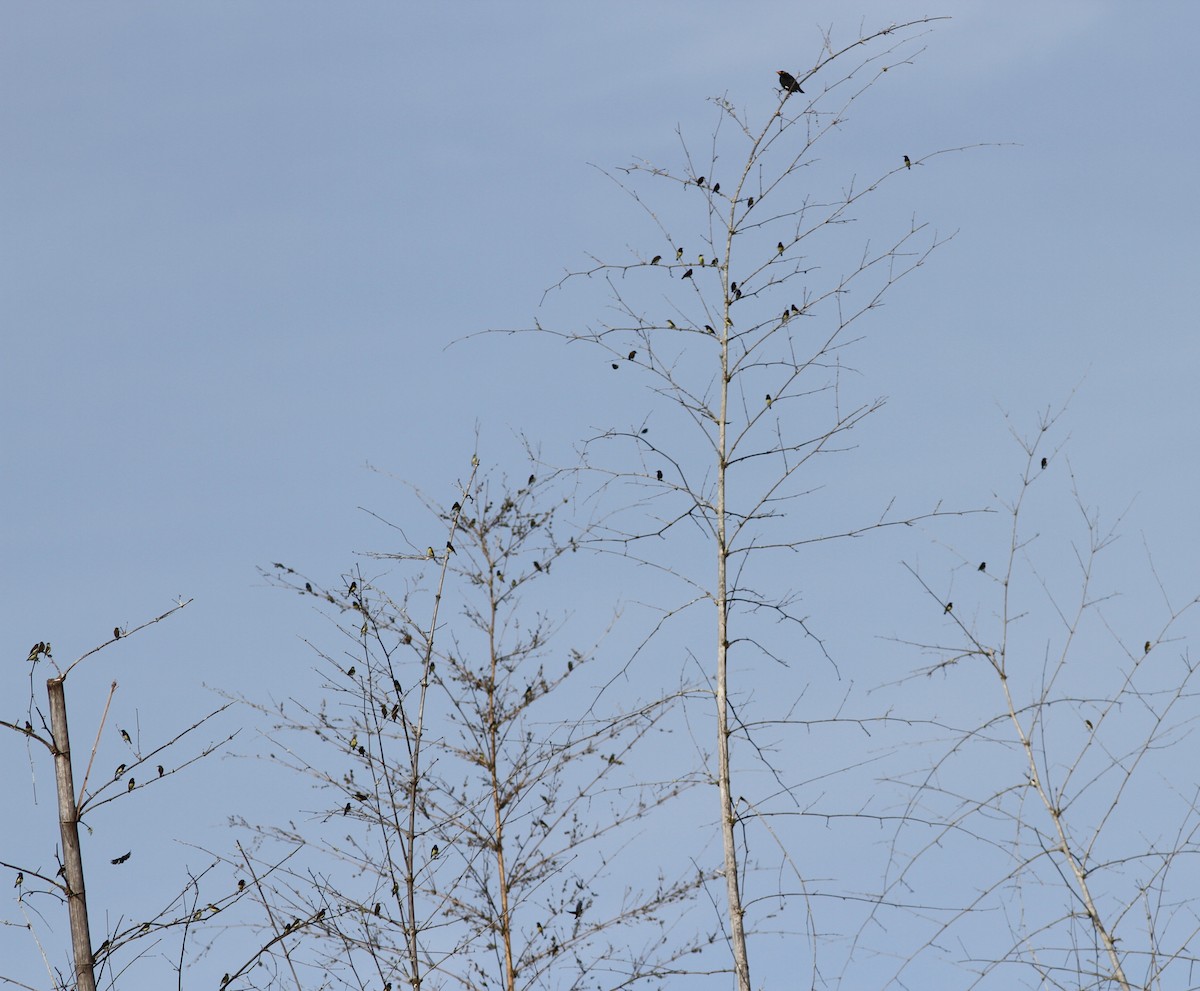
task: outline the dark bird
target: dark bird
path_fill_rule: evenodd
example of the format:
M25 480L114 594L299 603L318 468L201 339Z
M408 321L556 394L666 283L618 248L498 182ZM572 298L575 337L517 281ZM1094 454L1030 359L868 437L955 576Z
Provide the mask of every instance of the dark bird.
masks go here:
M785 247L781 240L777 244L777 254L781 255L785 252Z
M656 470L656 477L658 481L663 481L663 473L661 469Z
M131 851L123 855L111 860L111 864L118 865L125 863L131 858Z
M953 608L953 602L947 602L944 608L944 615L951 612Z
M1144 654L1148 654L1150 651L1152 646L1151 641L1147 640L1144 645Z
M748 209L753 207L755 198L752 196L748 198L747 205Z
M790 307L790 312L794 315L799 315L800 311L797 306L793 303Z
M245 883L246 883L244 879L239 879L237 883L237 889L239 892L243 891L245 887Z
M713 184L712 188L712 192L715 194L719 193L720 187L720 183L718 182Z
M637 353L636 350L632 350L628 353L627 360L634 361L636 358Z
M357 585L356 581L352 581L349 586L348 591L348 595L354 595L357 590Z
M120 627L114 627L113 632L113 636L114 640L119 639L121 635Z
M543 566L536 560L533 562L535 570L539 572L543 571Z
M986 562L981 562L977 570L980 572L986 572Z
M785 93L802 93L804 92L793 75L783 70L777 70L777 74L779 78L779 84Z
M347 676L350 678L354 678L356 671L356 667L352 665L347 672Z
M906 169L911 169L912 163L908 155L906 153L903 157L903 161Z
M1048 460L1045 456L1041 460L1041 467L1044 471L1048 466Z
M440 850L438 844L434 844L430 852L431 859L435 859L439 856Z
M699 187L703 187L706 181L704 176L701 176L696 179L696 185Z
M373 913L377 917L381 915L381 907L382 909L381 903L375 903Z
M766 404L767 408L771 408L773 401L771 394L766 394L765 399Z
M306 582L305 587L305 592L310 594L314 591L310 582Z
M342 811L343 816L347 816L350 812L352 807L351 803L347 802Z
M544 927L541 921L536 923L537 934L542 935L544 932Z
M450 541L446 541L446 546L448 553L455 553L455 549Z
M13 886L14 888L19 887L22 885L24 877L23 872L18 872Z
M718 265L718 260L715 256L710 262L710 266L713 267L717 267Z
M129 734L123 729L119 729L120 735L124 742L131 745L131 739Z
M28 655L27 660L30 662L35 662L40 654L46 652L46 644L43 642L39 642L32 647Z
M612 363L610 367L614 370L618 370L619 366L617 363Z
M676 252L676 260L679 261L683 258L684 251L682 248L678 248Z
M579 899L572 914L577 920L581 918L584 910L583 901Z
M126 769L126 764L122 763L116 769L114 773L114 781L120 778L124 773Z
M128 782L127 788L127 792L131 792L135 787L135 779L131 777Z
M162 777L165 773L163 765L159 764L156 769L159 777Z
M657 265L661 261L662 255L655 255L651 260L650 265Z
M1087 727L1089 731L1094 730L1096 727L1092 725L1092 721L1089 719L1085 719L1082 724Z
M693 269L690 268L685 271L681 279L685 279L692 278L693 274Z

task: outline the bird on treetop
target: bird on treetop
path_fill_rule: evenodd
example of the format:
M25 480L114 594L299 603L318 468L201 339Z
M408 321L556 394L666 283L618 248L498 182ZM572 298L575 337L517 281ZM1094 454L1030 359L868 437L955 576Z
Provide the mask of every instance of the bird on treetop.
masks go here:
M776 70L779 77L779 84L786 93L802 93L804 92L793 75L783 70Z

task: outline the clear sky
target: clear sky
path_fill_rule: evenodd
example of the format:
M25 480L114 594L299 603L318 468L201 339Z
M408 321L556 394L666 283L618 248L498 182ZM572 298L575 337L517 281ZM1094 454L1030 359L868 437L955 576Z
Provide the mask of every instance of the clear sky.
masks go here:
M303 639L330 629L294 598L268 588L256 569L281 560L331 582L394 537L360 507L403 521L413 504L399 478L445 500L477 445L482 460L524 470L515 436L524 432L559 464L597 422L610 381L596 357L543 340L490 337L449 345L483 329L530 326L547 288L593 253L642 252L652 232L598 170L641 158L677 164L677 128L702 148L715 119L712 95L767 112L779 67L807 64L826 26L843 35L924 14L952 14L927 37L928 49L857 111L824 164L850 178L943 148L996 143L931 161L880 208L886 217L914 217L956 237L892 295L854 359L869 392L890 400L861 443L851 491L969 507L1010 489L1020 465L1003 413L1024 431L1078 388L1060 430L1084 502L1123 522L1131 562L1146 539L1166 585L1195 594L1197 325L1200 141L1196 58L1200 5L1018 0L1009 3L699 3L161 3L5 5L0 42L0 470L0 641L7 659L0 683L6 713L26 708L29 645L48 639L61 662L187 598L195 601L168 623L92 659L70 683L81 751L90 745L109 682L119 681L115 717L156 737L220 702L214 690L263 696L313 666ZM905 612L921 602L899 561L919 561L928 544L887 543L848 608L847 575L830 578L812 600L832 637L907 635ZM2 740L4 792L30 814L6 815L3 839L45 860L55 829L49 766L38 763L34 789L22 748ZM229 808L218 771L200 771L170 799L197 830L189 840L215 846ZM137 812L170 833L172 820L150 795ZM23 944L0 932L0 958ZM1068 504L1048 530L1075 524ZM188 859L164 847L161 864ZM561 320L572 301L550 303Z

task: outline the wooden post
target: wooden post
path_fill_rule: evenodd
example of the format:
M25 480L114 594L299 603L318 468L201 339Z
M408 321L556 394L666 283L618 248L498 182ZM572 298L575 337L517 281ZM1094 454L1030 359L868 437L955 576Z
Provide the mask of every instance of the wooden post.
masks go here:
M50 678L47 683L53 740L55 769L65 881L74 959L77 991L96 991L90 932L86 904L85 888L78 829L78 814L75 800L63 677Z

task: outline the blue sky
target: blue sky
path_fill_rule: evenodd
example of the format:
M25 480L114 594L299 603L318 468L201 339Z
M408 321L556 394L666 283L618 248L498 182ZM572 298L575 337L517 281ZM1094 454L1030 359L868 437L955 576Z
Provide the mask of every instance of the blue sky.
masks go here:
M63 661L187 598L195 601L168 623L92 659L71 680L75 724L90 743L109 682L119 681L115 717L154 736L220 702L211 689L266 694L312 667L304 637L328 636L328 625L291 597L267 588L256 569L282 560L330 582L393 537L359 507L405 521L414 506L399 478L442 500L469 468L470 453L523 473L516 436L524 432L560 464L616 398L626 411L645 399L633 386L614 387L597 357L539 339L467 336L540 318L595 320L543 291L592 252L609 257L643 249L652 232L599 171L638 158L677 163L676 127L701 148L716 117L707 97L767 108L778 67L805 65L829 24L841 35L928 13L953 15L927 36L928 51L871 95L821 162L832 174L873 175L905 155L993 142L917 169L878 206L880 223L914 216L955 238L894 292L854 357L867 391L890 399L840 481L867 505L892 492L911 502L977 506L1011 487L1020 463L1002 414L1026 431L1079 387L1060 429L1083 499L1110 519L1127 510L1121 554L1141 562L1143 536L1167 585L1190 594L1196 541L1196 232L1200 223L1196 4L962 2L931 10L903 2L848 6L823 0L808 4L244 4L9 5L0 37L0 309L4 324L0 385L0 570L5 709L24 708L29 644L49 639ZM898 562L929 559L928 545L885 542L856 598L876 608L847 610L841 574L811 600L833 637L901 635L917 597ZM31 790L28 760L6 741L4 790L36 810L14 828L25 850L54 825L47 765ZM202 771L177 801L210 844L225 818L220 781ZM1069 501L1045 522L1050 542L1075 523ZM1122 588L1134 609L1142 590Z

